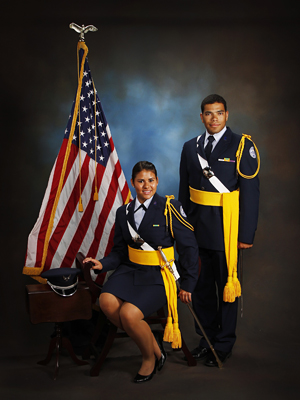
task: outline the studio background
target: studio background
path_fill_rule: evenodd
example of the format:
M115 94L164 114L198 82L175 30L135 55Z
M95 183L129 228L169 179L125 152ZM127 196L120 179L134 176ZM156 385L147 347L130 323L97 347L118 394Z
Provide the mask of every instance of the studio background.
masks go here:
M180 153L184 142L205 131L199 117L201 100L210 93L218 93L227 100L229 113L228 125L234 132L250 134L261 154L261 195L259 223L254 248L244 253L244 318L238 321L244 335L275 344L289 342L299 354L299 317L298 288L300 275L298 257L299 201L299 16L296 2L291 2L287 8L284 2L251 2L161 1L147 1L23 2L15 1L5 5L2 22L1 93L1 266L0 293L2 326L1 355L34 354L45 349L45 334L50 328L44 325L31 325L25 306L25 285L36 282L22 274L28 236L37 218L50 173L61 144L77 86L76 49L79 35L68 27L71 22L87 25L94 24L99 32L86 34L85 41L89 49L88 59L94 81L108 121L123 171L129 183L132 167L138 160L149 160L156 165L160 180L157 193L178 195ZM239 335L237 346L244 339Z

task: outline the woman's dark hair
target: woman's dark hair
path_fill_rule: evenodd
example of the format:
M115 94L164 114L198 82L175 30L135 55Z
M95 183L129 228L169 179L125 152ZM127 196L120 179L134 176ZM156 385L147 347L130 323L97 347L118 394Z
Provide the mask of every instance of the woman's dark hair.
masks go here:
M224 106L225 111L227 111L227 105L225 99L221 96L217 94L211 94L204 99L201 104L201 112L203 113L205 105L210 104L218 103L222 103Z
M145 170L152 171L155 175L156 179L157 177L157 171L155 167L151 162L145 161L138 161L140 162L136 163L132 170L132 180L133 182L137 174L143 170Z

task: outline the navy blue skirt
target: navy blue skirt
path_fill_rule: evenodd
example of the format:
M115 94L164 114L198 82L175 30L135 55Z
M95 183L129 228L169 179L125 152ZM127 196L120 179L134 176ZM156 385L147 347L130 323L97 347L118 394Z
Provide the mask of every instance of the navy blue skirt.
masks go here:
M118 275L112 274L102 288L101 293L110 293L122 300L133 304L140 309L145 317L151 315L164 306L167 302L164 285L156 284L152 284L138 285L134 284L134 275L137 271L132 271L124 273Z

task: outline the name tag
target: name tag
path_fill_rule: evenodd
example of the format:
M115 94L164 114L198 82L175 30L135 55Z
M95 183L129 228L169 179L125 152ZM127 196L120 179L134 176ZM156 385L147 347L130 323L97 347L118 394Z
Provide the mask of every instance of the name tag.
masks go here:
M218 159L218 161L225 162L231 162L235 163L235 160L231 160L230 158L225 158L223 159Z

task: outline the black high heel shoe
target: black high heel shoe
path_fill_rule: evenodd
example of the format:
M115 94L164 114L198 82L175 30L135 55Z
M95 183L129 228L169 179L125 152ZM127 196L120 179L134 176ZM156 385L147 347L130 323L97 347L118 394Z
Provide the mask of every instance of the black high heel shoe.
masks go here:
M156 359L155 363L154 368L151 374L147 375L140 375L138 372L134 379L134 383L143 383L148 381L152 379L154 374L156 373L157 363L158 363Z
M161 351L161 358L157 360L157 367L158 371L161 371L165 363L167 356L163 346L163 336L161 332L159 331L153 331L153 334Z

